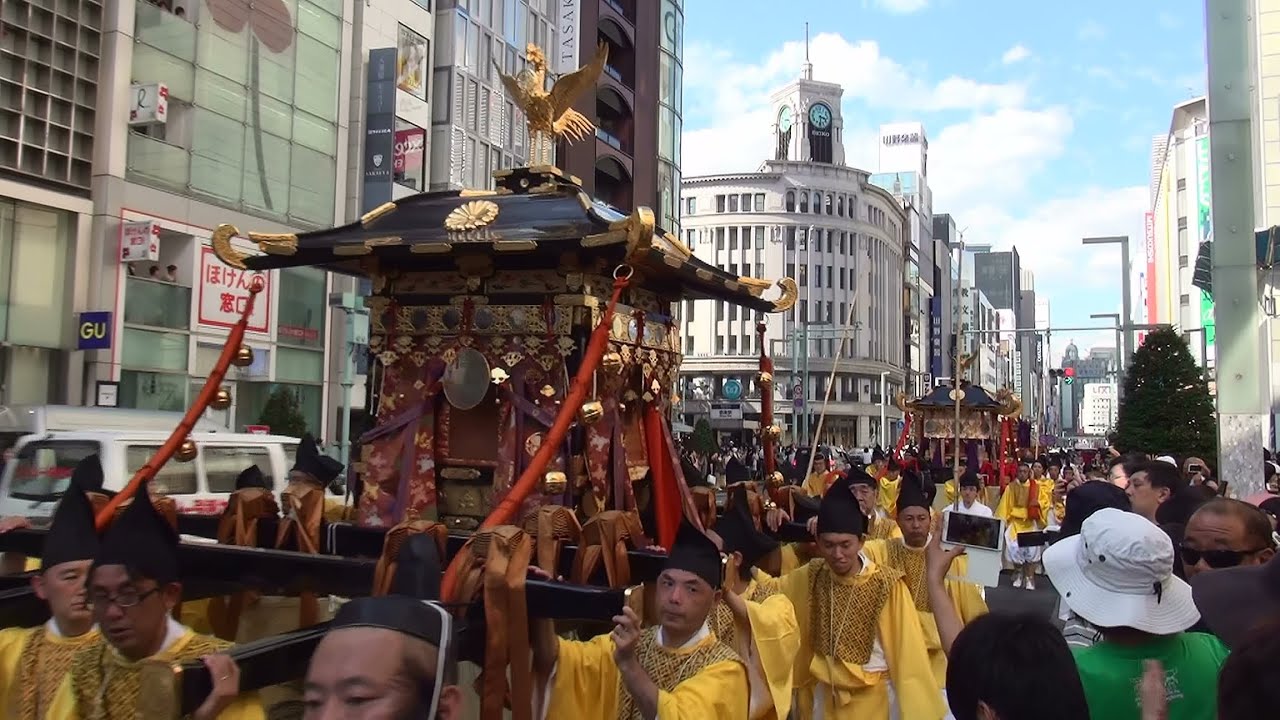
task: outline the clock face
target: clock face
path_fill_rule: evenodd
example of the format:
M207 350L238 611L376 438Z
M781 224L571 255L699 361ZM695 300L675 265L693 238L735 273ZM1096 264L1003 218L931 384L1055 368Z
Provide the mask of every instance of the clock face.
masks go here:
M809 122L817 129L824 130L830 127L832 118L831 111L825 104L818 103L811 106L809 112Z
M784 106L779 113L778 121L778 125L781 132L787 132L791 129L793 122L792 112L790 106Z

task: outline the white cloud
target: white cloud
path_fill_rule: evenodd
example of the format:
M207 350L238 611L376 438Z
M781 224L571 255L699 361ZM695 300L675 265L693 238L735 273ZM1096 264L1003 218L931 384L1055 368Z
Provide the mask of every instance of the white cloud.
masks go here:
M686 128L696 125L695 118L710 118L703 128L684 131L682 169L685 176L722 172L755 170L763 160L772 156L772 106L768 99L774 91L798 77L804 62L804 42L787 42L757 63L743 63L723 50L694 42L687 46L685 56L685 106ZM915 113L955 110L981 110L1019 107L1026 99L1026 87L1018 83L985 83L953 75L931 84L905 66L884 55L874 41L851 42L836 34L822 32L811 40L809 51L815 80L839 83L844 87L844 138L848 164L873 169L876 128L858 122L866 107L892 111L907 120Z
M1089 313L1114 312L1119 305L1119 252L1113 248L1081 246L1081 237L1129 233L1137 263L1148 187L1070 189L1048 199L1032 190L1053 179L1045 174L1053 162L1069 159L1068 143L1075 128L1071 112L1065 105L1033 104L1021 83L996 83L956 76L930 81L921 70L883 55L876 42L850 41L833 34L820 34L811 41L810 54L816 78L844 85L844 141L849 165L876 170L876 122L920 119L941 112L954 121L931 127L929 170L935 211L952 213L969 243L1018 247L1024 266L1035 272L1037 292L1051 298L1051 322L1059 326L1102 326L1107 322L1088 319ZM694 44L686 48L685 129L682 146L684 175L752 171L773 154L771 94L798 76L804 60L803 42L789 42L750 64L722 50ZM1050 354L1056 361L1070 338L1082 348L1113 343L1114 334L1103 330L1054 334Z
M870 0L873 5L887 12L898 14L909 14L917 12L924 9L928 6L928 0Z
M1002 56L1002 64L1009 65L1015 64L1030 58L1032 54L1030 50L1021 44L1016 44L1005 52Z

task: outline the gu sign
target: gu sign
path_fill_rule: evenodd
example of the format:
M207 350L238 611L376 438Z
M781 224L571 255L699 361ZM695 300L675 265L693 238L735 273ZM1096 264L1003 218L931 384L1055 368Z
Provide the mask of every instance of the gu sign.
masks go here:
M887 146L891 146L907 144L919 144L921 140L920 133L916 132L910 133L899 133L882 136L882 143Z

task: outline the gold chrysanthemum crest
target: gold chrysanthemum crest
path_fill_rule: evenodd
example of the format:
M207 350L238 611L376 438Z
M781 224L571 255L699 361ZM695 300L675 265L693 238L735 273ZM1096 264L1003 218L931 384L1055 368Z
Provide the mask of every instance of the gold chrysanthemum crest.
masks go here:
M444 221L445 229L454 232L464 232L482 228L490 224L498 216L499 208L496 203L486 200L474 200L465 203L451 211Z

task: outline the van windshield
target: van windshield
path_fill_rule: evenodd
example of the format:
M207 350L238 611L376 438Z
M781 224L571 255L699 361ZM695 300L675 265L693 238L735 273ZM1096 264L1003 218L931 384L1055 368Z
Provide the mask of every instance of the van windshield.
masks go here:
M10 485L9 496L19 499L46 502L59 500L68 485L75 467L85 458L100 451L97 443L81 441L41 440L27 443L18 452Z

